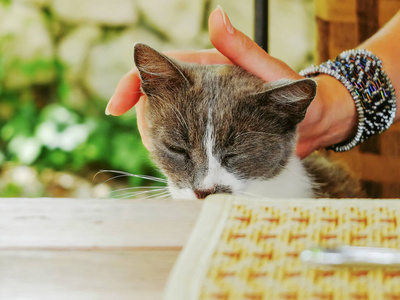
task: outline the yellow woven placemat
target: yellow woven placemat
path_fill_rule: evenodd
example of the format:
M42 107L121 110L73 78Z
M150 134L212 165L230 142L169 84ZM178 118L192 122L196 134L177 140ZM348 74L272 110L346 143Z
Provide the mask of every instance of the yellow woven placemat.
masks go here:
M344 245L399 248L400 231L398 225L400 214L400 200L268 200L239 198L232 196L214 196L207 199L190 239L181 254L171 274L165 293L165 300L188 300L192 299L213 300L262 300L266 299L281 300L334 300L338 299L371 300L400 300L400 269L379 267L372 268L352 267L320 267L304 264L299 258L300 251L317 246L322 247L333 247Z

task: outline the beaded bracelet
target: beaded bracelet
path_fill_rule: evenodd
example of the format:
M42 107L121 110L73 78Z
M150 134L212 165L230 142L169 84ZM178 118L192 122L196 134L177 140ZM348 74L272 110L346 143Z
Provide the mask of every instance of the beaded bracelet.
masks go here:
M370 51L362 49L344 51L333 60L329 60L318 66L313 65L301 71L300 75L308 77L312 77L321 74L327 74L342 82L350 93L355 102L356 108L358 115L358 126L356 135L351 139L328 147L326 148L338 152L347 151L374 135L379 134L388 129L393 122L396 112L396 98L394 89L390 80L382 68L382 61Z

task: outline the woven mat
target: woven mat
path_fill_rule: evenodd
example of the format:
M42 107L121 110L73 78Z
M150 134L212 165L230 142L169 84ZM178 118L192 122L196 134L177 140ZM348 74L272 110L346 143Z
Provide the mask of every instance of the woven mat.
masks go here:
M400 219L400 200L269 200L249 199L218 195L207 198L198 221L171 274L165 292L164 300L237 300L262 300L266 299L281 300L340 300L344 299L365 300L400 300L400 269L379 267L372 268L352 267L320 267L304 264L299 258L300 251L317 246L322 247L334 247L342 245L387 247L400 249L400 230L398 226Z

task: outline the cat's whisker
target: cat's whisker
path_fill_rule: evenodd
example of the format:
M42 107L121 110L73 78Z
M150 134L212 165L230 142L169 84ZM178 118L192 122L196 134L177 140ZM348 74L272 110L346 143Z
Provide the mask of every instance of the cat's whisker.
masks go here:
M118 196L115 198L122 199L130 199L137 198L137 196L150 193L152 191L144 191L140 192L126 193Z
M114 176L108 179L101 183L103 185L108 182L112 180L113 180L124 177L128 177L128 175L116 175L118 176Z
M165 186L139 186L123 188L112 191L109 193L109 197L114 198L124 199L129 198L133 198L141 195L158 193L162 192L163 193L167 191L169 187ZM140 175L129 173L124 171L112 170L101 170L94 175L94 177L101 173L114 173L118 175L112 177L104 181L102 184L104 184L112 180L123 177L134 177L152 181L155 182L159 182L163 184L167 183L166 179L156 177L147 175Z
M155 199L159 199L166 198L164 197L169 195L169 192L165 192L163 193L152 195L146 196L148 197L141 198L142 200Z
M168 198L172 199L171 196L171 195L169 192L165 194L160 196L159 194L157 197L157 199L164 199Z
M167 191L167 188L166 188L162 190L152 190L138 191L124 194L127 196L136 197L139 195L155 193L159 193L161 192L163 193Z
M154 191L147 191L149 192L137 193L129 193L121 197L118 198L121 199L136 199L140 200L147 199L159 198L162 196L168 196L170 195L169 191L165 191L159 192L154 193ZM147 196L140 196L140 195L144 195L147 194L151 194Z
M136 197L131 195L132 194L127 194L127 195L116 197L118 199L133 199Z
M134 177L148 180L158 182L167 183L167 180L165 179L152 176L148 175L139 175L126 172L122 171L112 170L101 170L95 174L94 177L101 173L105 173L109 172L110 173L121 174L117 176L106 180L104 183L105 183L113 179L126 176L127 177Z
M167 196L170 194L169 191L167 191L165 192L153 195L148 196L143 198L140 198L140 200L153 199L157 198L158 199L162 197Z
M167 189L167 187L165 186L142 186L138 187L131 187L119 189L112 191L111 193L119 192L123 191L134 190L144 189L151 190L158 190Z
M110 197L116 196L116 197L125 195L129 194L130 195L134 195L137 193L148 193L164 191L168 189L167 187L133 187L129 188L126 188L120 189L113 191L112 190L109 194Z

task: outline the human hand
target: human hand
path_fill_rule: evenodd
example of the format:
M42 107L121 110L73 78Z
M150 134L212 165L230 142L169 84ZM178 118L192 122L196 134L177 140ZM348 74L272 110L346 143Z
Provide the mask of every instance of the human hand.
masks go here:
M209 20L209 37L216 50L208 50L193 52L171 52L166 54L181 61L205 64L217 64L232 63L238 65L266 81L275 81L283 78L296 80L303 78L282 61L272 57L248 37L232 26L229 19L222 9L219 7L211 13ZM338 105L332 96L339 95L338 100L347 100L348 92L343 86L334 79L327 76L319 76L315 79L320 83L316 97L309 107L305 119L299 126L299 142L297 148L297 155L303 158L316 149L330 145L346 139L354 126L353 122L355 111L352 101L344 101L346 105ZM134 68L121 79L108 105L107 112L113 115L121 115L136 105L138 124L143 143L147 148L149 145L147 134L147 125L144 117L146 97L140 93L140 81L137 69ZM343 118L336 120L336 112ZM351 130L347 130L347 124Z
M307 110L305 118L298 126L298 131L299 137L296 151L298 156L303 159L315 150L329 146L349 139L356 134L357 124L357 114L353 99L348 91L343 84L333 77L328 75L319 75L313 78L318 84L316 96Z

